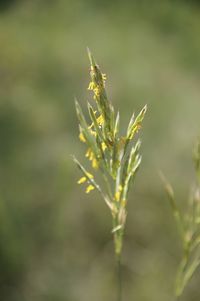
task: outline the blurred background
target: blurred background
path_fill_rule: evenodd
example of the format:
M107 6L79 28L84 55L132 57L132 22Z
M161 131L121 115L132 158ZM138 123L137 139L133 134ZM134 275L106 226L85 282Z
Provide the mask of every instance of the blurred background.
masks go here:
M128 208L128 218L123 251L123 288L124 300L151 301L173 301L173 282L181 254L181 248L174 221L158 173L160 168L174 185L180 207L184 208L190 185L193 181L192 147L200 131L200 1L140 0L131 1L79 0L0 0L0 301L89 301L116 300L115 264L113 254L110 213L96 192L86 195L83 188L76 183L80 176L69 155L73 153L84 162L85 146L78 140L78 129L74 106L74 95L84 105L91 96L87 90L89 79L89 65L86 50L88 45L108 78L107 83L108 94L114 105L121 113L121 127L125 129L132 111L138 112L147 102L148 110L141 133L143 161L133 189L130 193ZM199 279L200 272L198 270L180 300L200 301Z

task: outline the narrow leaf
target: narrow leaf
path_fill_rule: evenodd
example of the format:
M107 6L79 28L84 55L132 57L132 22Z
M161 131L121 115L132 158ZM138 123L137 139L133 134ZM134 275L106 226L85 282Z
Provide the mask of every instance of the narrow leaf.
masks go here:
M115 122L114 131L114 136L115 138L118 133L119 131L119 124L120 116L119 111L118 111Z

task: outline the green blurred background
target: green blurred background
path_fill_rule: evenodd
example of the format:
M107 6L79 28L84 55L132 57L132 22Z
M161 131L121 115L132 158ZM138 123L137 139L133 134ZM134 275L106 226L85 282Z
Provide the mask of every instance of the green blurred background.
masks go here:
M84 157L85 148L78 138L78 129L74 106L74 96L78 97L83 107L90 96L86 89L89 81L89 68L86 47L89 46L107 77L107 89L114 106L121 111L121 125L124 129L133 110L137 112L147 103L148 111L141 134L143 142L142 146L143 162L129 199L127 224L123 254L123 274L124 300L151 301L172 301L174 278L181 254L180 242L169 206L158 173L161 168L175 186L180 206L184 208L184 202L194 175L191 156L192 147L200 128L200 1L140 0L136 1L74 0L20 0L16 1L0 0L0 300L5 301L97 301L116 300L115 284L116 285L110 214L97 193L93 191L88 197L76 182L80 175L69 156L74 152L78 158ZM181 300L200 301L199 279L200 271L197 271Z

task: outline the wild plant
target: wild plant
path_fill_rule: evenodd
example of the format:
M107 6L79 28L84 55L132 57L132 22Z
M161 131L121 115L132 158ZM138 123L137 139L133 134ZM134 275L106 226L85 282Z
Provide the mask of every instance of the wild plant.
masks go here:
M91 191L96 189L100 194L110 211L112 220L112 231L114 242L114 249L118 266L118 300L121 301L121 256L124 232L127 214L127 199L131 184L132 184L141 162L141 156L139 152L141 144L139 139L133 144L133 140L141 127L147 109L146 105L135 118L132 113L126 132L122 137L119 132L119 128L120 116L119 112L115 113L114 108L106 93L106 75L101 72L99 67L89 49L88 54L90 62L90 74L91 80L87 89L93 93L93 101L91 105L88 101L89 122L87 121L77 100L75 100L76 111L79 123L79 138L86 146L86 156L91 163L91 167L93 171L90 171L83 166L75 156L73 159L83 175L78 181L78 184L82 184L86 185L86 193L90 193ZM97 183L97 172L102 178L103 184Z
M200 263L200 139L196 144L194 148L193 155L194 166L196 179L191 189L191 191L187 200L187 204L185 212L181 211L177 203L173 189L170 183L161 175L173 214L177 225L178 231L182 245L182 256L177 273L175 284L175 294L177 298L182 294L184 289L193 275Z

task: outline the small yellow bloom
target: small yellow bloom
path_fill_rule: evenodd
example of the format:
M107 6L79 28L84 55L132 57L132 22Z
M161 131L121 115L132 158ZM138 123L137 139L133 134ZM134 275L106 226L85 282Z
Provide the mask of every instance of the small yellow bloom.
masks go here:
M82 177L82 179L81 177L77 183L79 184L83 184L82 183L86 182L87 178L86 177Z
M89 148L86 153L85 156L85 157L89 157L90 153L90 148Z
M88 176L89 179L93 179L93 175L88 172L86 173L87 177L86 177L86 176L80 178L77 183L79 184L83 184L84 183L88 180L87 178Z
M99 97L101 92L100 88L101 87L97 86L93 89L93 91L96 97Z
M107 78L106 74L102 74L102 79L105 81Z
M94 155L94 154L91 149L92 148L88 148L88 149L85 156L91 161L92 159L93 161Z
M96 137L96 132L93 130L92 129L94 125L93 123L87 128L89 129L91 134Z
M120 198L122 190L122 186L120 185L118 190L115 194L115 200L118 201L120 200Z
M92 161L92 166L94 169L98 169L99 165L98 160L97 162L96 158L93 158Z
M87 173L88 178L92 179L93 177L93 175L88 172Z
M93 152L91 151L90 150L89 160L92 161L95 157Z
M85 144L86 140L85 137L82 132L80 132L79 137L80 141L84 142Z
M100 115L97 119L97 123L100 125L102 125L104 123L104 119L102 115Z
M95 156L95 155L91 149L90 147L87 151L85 156L91 161L92 161L92 166L94 169L98 169L99 165L99 164Z
M89 83L88 90L94 90L96 86L96 85L93 81Z
M90 132L95 138L97 134L94 130L90 130Z
M95 189L95 187L94 186L90 184L86 189L86 193L90 193L89 192Z
M103 151L105 151L105 150L107 147L105 143L106 142L102 142L101 146Z

